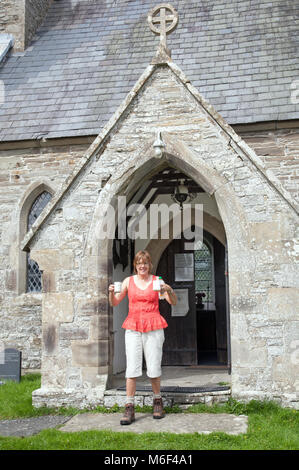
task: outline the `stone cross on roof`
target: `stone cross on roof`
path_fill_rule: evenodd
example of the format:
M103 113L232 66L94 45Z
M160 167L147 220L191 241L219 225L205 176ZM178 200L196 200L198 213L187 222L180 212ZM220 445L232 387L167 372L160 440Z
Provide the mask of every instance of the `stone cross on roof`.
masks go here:
M167 3L163 3L158 5L151 10L148 15L148 22L151 30L156 34L160 34L160 41L158 53L166 53L170 57L170 52L167 48L166 35L174 30L177 25L178 21L178 14L172 5Z

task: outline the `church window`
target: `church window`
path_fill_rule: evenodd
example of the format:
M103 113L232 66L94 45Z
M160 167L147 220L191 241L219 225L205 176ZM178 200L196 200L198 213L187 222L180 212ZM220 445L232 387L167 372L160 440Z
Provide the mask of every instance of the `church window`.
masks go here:
M194 250L195 272L195 290L196 294L200 299L204 309L214 309L215 303L215 290L214 281L213 258L213 252L209 245L204 242Z
M30 258L30 254L28 252L27 257L27 292L41 292L42 287L41 272L38 265L35 261ZM48 191L43 191L34 201L30 209L28 214L27 225L27 230L31 229L30 228L36 220L52 197Z

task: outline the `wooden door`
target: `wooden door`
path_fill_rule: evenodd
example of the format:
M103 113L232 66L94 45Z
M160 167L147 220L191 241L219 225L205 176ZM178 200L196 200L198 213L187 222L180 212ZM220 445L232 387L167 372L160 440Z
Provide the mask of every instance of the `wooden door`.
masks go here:
M195 285L194 280L190 281L175 281L175 254L184 253L188 253L193 255L193 252L184 250L184 245L185 239L174 239L164 252L160 260L156 273L163 278L164 281L175 289L188 289L188 296L189 310L186 316L171 316L171 306L165 301L160 301L160 311L168 323L168 328L165 329L165 341L163 349L163 354L162 365L166 366L179 365L197 365L197 332L196 315L195 292Z

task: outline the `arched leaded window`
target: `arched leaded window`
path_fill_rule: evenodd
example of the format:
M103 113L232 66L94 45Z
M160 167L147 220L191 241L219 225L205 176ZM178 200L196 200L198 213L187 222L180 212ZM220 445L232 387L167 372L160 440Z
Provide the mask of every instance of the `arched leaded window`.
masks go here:
M38 264L30 258L30 254L28 252L27 257L27 281L26 292L40 292L42 288L41 272L40 272ZM27 221L27 229L28 231L45 207L50 200L52 196L48 191L43 191L34 201L29 211Z
M214 278L213 257L213 253L212 249L206 242L202 242L194 251L195 271L195 290L196 294L199 294L202 303L206 309L213 309L215 302L215 285Z

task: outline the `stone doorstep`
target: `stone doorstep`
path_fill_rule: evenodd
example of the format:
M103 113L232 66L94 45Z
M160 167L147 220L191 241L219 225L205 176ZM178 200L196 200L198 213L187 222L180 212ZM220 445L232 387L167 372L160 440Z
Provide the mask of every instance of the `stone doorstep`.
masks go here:
M109 409L115 405L124 406L126 398L126 392L114 389L106 390L102 396L97 394L82 394L82 391L66 390L37 389L32 393L33 405L38 408L42 406L55 407L66 406L72 406L82 408L80 409L100 406L104 406ZM165 406L171 407L176 405L183 409L187 409L190 405L201 403L208 405L212 405L215 403L223 403L228 401L231 396L231 390L206 392L192 393L162 392L163 401ZM136 391L135 402L136 406L152 406L153 399L151 391Z
M63 432L74 432L94 430L109 430L119 432L132 432L136 433L153 432L159 433L163 432L179 434L186 433L194 433L209 434L213 432L224 432L228 434L235 435L246 433L248 428L248 417L244 415L236 415L221 413L222 414L206 413L169 413L161 420L154 420L151 413L135 413L136 420L129 426L120 426L120 419L123 413L84 413L75 416L65 423L59 430Z
M224 390L226 391L205 392L184 394L186 393L164 392L161 393L163 400L164 406L173 407L171 406L177 405L184 409L194 404L202 403L207 405L211 405L215 403L223 403L228 401L231 396L231 390ZM126 398L126 392L113 389L111 390L106 390L104 394L104 406L109 408L115 405L124 406ZM152 406L153 399L152 396L152 392L142 391L136 391L135 398L135 406Z

